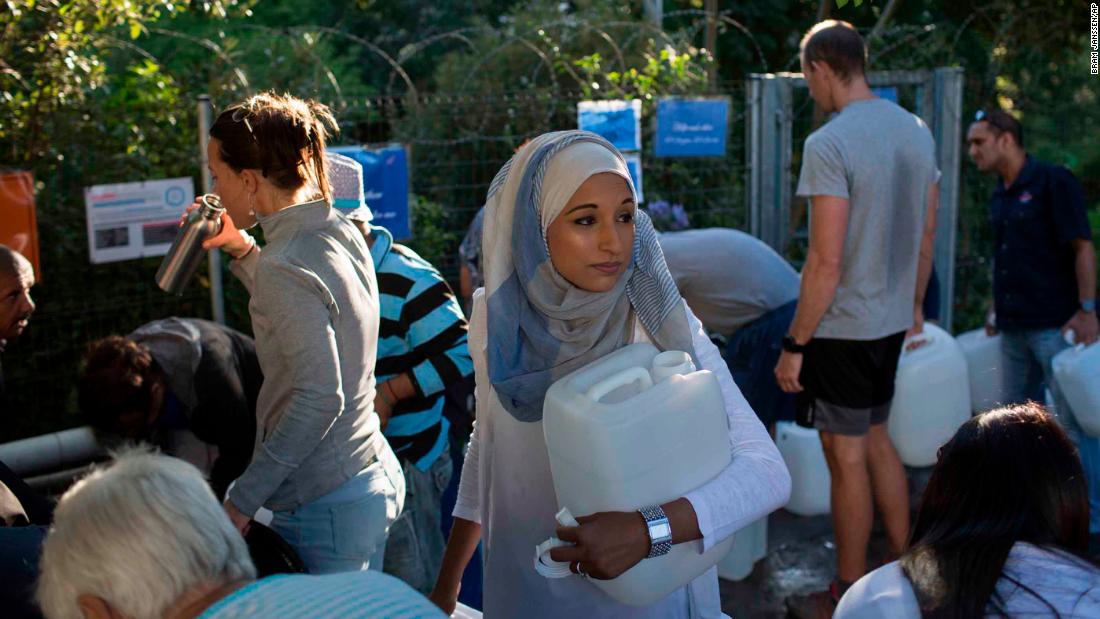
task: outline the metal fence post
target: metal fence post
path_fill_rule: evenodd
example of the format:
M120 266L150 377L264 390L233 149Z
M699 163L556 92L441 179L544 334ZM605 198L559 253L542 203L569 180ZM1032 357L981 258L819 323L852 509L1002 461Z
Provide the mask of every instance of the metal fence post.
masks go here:
M762 237L760 215L761 209L760 188L762 167L761 162L761 103L763 86L765 75L753 74L746 80L745 129L744 147L745 151L745 201L748 218L749 233L758 238Z
M663 29L663 0L643 0L643 11L645 16L659 29Z
M198 110L198 144L200 153L202 188L203 193L209 193L212 188L212 180L208 165L207 148L209 140L209 132L213 121L212 106L209 95L199 95L197 102ZM210 283L212 315L214 321L220 324L225 324L225 313L220 248L208 251L208 263Z
M961 133L964 71L961 67L937 68L934 72L934 115L933 128L937 151L937 158L942 176L940 182L940 205L938 213L934 258L941 285L940 311L941 322L949 331L953 331L953 308L954 302L958 209L960 186Z
M788 255L789 246L791 239L791 221L793 184L792 171L793 136L793 90L798 79L786 73L778 74L776 93L777 97L774 111L771 115L776 140L774 166L772 173L774 177L774 192L771 203L773 229L771 239L771 245L784 256Z
M746 125L746 144L749 160L746 187L750 218L750 232L781 254L786 255L789 228L791 183L790 172L792 134L790 109L792 93L792 82L786 75L766 74L752 74L747 84L748 121Z

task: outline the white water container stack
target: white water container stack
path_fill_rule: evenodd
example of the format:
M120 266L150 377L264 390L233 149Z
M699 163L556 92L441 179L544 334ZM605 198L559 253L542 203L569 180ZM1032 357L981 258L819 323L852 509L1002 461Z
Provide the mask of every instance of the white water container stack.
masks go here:
M467 606L459 602L456 606L455 610L451 615L451 619L481 619L483 615L480 611Z
M757 561L767 555L767 525L768 517L766 516L751 523L747 526L737 531L732 537L732 551L718 563L718 577L728 580L739 581L750 575Z
M606 511L630 511L674 500L706 483L727 467L730 461L729 432L723 397L716 377L710 371L696 371L688 354L675 351L660 352L650 344L634 344L619 350L555 382L545 394L543 425L558 505L577 516ZM614 580L589 580L617 601L630 605L645 605L658 601L706 571L728 554L733 540L726 539L702 554L700 541L678 544L666 555L644 560ZM556 564L549 571L561 573Z
M1005 401L1005 380L1001 356L1001 335L988 336L983 327L959 335L956 340L963 352L967 362L969 378L972 412L976 414L987 411L1002 405Z
M1100 436L1100 345L1094 344L1087 347L1079 345L1066 349L1055 356L1052 362L1055 378L1078 423L1085 432L1092 436Z
M830 513L830 475L817 430L799 426L792 422L781 421L776 423L776 443L792 478L791 498L785 508L790 512L803 516L811 516Z
M888 431L903 463L915 467L925 467L935 464L939 447L950 439L961 424L971 417L971 403L967 363L961 348L947 332L935 325L926 322L923 334L917 337L925 340L925 344L913 350L903 349L899 360L894 395L888 423Z

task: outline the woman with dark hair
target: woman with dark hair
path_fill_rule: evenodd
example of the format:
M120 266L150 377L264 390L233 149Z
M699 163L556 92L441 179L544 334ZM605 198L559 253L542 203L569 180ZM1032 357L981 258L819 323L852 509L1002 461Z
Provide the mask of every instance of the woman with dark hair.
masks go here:
M224 507L242 533L261 505L274 512L272 527L296 549L311 573L380 569L387 529L400 512L406 491L400 465L381 433L379 419L373 408L379 319L378 287L369 250L356 227L333 208L324 155L326 136L337 126L325 106L287 96L259 94L224 110L212 125L208 156L215 189L226 209L221 232L205 243L207 248L220 247L233 258L231 269L251 293L249 308L263 380L256 407L257 439L252 461L228 492ZM243 230L259 223L267 240L262 252Z
M837 606L835 618L905 617L968 618L977 617L1100 617L1100 569L1085 558L1088 541L1089 504L1083 474L1075 449L1056 421L1035 403L994 410L969 420L942 449L916 518L910 549L897 561L877 569L854 584Z

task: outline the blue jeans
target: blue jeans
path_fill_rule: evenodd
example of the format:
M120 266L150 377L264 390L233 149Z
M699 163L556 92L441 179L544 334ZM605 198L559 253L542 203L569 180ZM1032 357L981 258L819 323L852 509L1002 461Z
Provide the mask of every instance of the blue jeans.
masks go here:
M793 319L798 301L793 301L767 313L736 331L728 340L725 358L733 379L762 423L768 428L777 421L792 421L795 417L795 398L793 394L784 393L779 387L774 374L782 349L782 339L787 332Z
M428 595L434 586L440 568L445 546L445 541L441 526L441 499L452 478L453 466L449 449L445 449L427 471L422 471L410 462L405 462L403 467L406 481L406 500L402 514L392 526L386 544L383 570L387 573L400 579L423 595Z
M1100 533L1100 437L1089 436L1080 427L1053 376L1052 358L1068 346L1058 328L1002 331L1002 355L1007 403L1014 404L1032 400L1040 403L1044 401L1043 387L1050 389L1055 407L1052 412L1078 449L1089 493L1090 519L1090 533Z
M400 464L390 449L386 448L372 464L332 492L293 510L275 512L271 525L299 554L311 574L320 574L372 569L381 570L388 530L401 513L405 495L405 483Z

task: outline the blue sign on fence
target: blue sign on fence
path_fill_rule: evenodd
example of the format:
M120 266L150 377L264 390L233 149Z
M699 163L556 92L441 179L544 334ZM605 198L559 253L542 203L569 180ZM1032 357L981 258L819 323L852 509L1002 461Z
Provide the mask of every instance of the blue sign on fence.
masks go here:
M659 157L691 157L724 156L726 152L729 106L729 100L724 98L697 99L663 98L657 102L657 124L655 154Z
M641 100L610 100L606 101L582 101L577 104L578 122L579 129L593 132L605 138L621 151L637 151L641 149L641 133L640 129L641 107Z
M636 153L628 153L623 156L636 191L638 204L644 203L642 163L640 155Z
M882 87L872 87L871 89L874 95L882 99L888 100L898 105L898 92L897 87L891 86L884 86Z
M330 150L354 159L363 166L364 197L373 214L372 224L379 225L388 229L395 239L402 240L412 237L409 207L409 177L406 151L403 145L396 144L377 149L371 149L359 146L347 146L331 147Z

